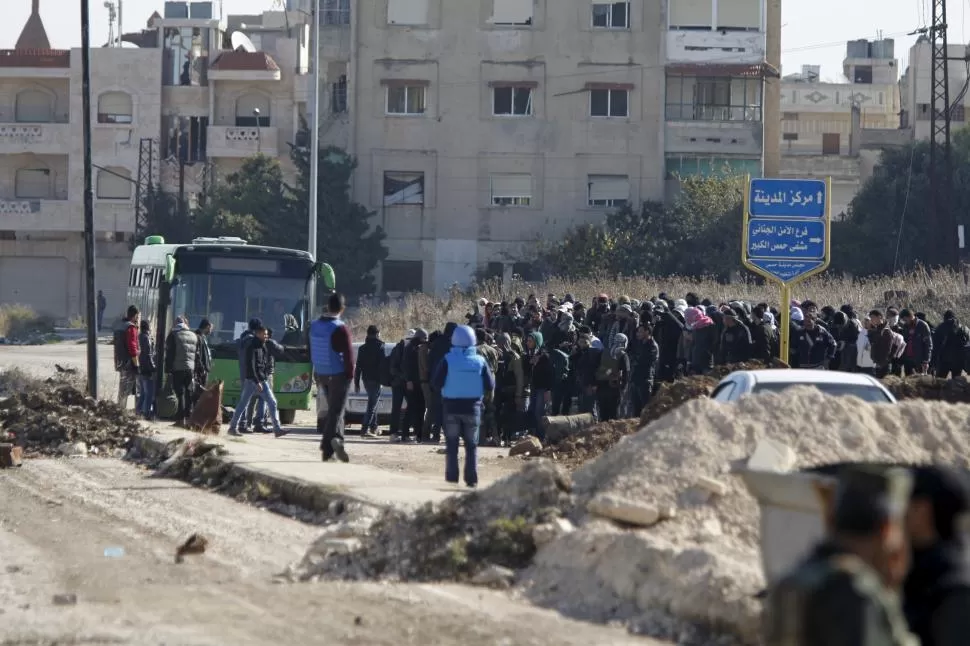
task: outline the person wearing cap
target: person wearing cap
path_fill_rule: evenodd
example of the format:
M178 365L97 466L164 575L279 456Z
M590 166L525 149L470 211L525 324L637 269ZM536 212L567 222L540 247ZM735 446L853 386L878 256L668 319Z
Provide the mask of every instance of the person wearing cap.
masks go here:
M963 325L952 310L946 310L943 315L943 322L933 331L933 357L931 361L937 377L945 379L951 377L956 378L962 376L967 364L968 350L970 346L970 329Z
M404 370L404 356L407 345L414 337L416 330L410 328L402 340L395 345L390 355L389 362L389 368L392 396L389 430L389 438L392 442L400 440L400 430L402 422L402 412L406 389L406 380Z
M910 309L904 309L899 312L901 326L900 331L904 338L906 345L900 360L901 367L907 377L913 374L928 374L933 348L932 334L929 325L915 316Z
M718 362L721 365L746 362L750 359L752 348L752 341L750 331L739 319L739 314L734 308L724 307L722 313L724 325L719 348L720 358Z
M176 426L187 427L189 417L191 413L193 394L194 376L200 360L200 340L198 336L188 325L184 317L180 316L175 319L173 327L166 338L165 349L165 372L168 376L177 401Z
M310 357L313 368L318 400L317 413L317 428L321 435L320 448L323 462L327 462L335 456L342 462L350 462L344 446L344 414L350 385L354 375L353 343L350 331L341 318L345 308L345 297L336 291L328 297L327 312L311 323L309 334Z
M446 444L446 481L455 484L459 482L458 446L460 441L464 442L465 450L464 483L472 489L478 485L477 460L477 449L484 397L495 390L494 376L486 361L477 351L475 331L468 326L457 326L451 333L451 349L436 367L433 377L433 385L441 394L444 417L444 429Z
M797 566L769 588L765 606L765 646L918 646L918 641L908 630L896 592L907 574L909 549L903 525L912 486L912 477L906 469L895 468L885 469L848 467L840 474L828 514L828 536Z
M382 367L386 361L385 345L380 336L379 329L374 325L370 325L367 329L365 341L358 349L354 377L354 385L355 393L360 393L362 380L367 396L367 407L362 421L361 435L376 437L378 428L377 411L377 405L382 392L381 379L381 373Z
M922 646L954 646L967 643L970 638L970 562L968 558L967 523L970 516L970 485L967 473L953 468L933 465L913 468L914 485L907 516L907 531L912 547L912 566L903 587L903 608L910 628L920 639Z

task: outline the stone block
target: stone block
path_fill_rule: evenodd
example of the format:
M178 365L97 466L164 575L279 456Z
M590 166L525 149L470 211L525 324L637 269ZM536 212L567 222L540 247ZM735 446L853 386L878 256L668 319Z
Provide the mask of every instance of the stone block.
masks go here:
M797 460L797 456L793 449L784 443L768 438L764 438L757 443L754 451L747 461L747 469L754 471L787 472L793 468Z
M602 495L594 498L587 504L587 510L591 513L598 516L623 523L643 527L650 527L659 521L661 517L660 512L655 506L639 503L612 496Z

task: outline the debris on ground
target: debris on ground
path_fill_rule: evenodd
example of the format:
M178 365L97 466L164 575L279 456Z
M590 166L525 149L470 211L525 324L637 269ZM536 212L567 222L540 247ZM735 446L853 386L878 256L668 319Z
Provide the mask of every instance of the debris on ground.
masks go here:
M123 455L134 437L149 433L132 413L121 408L115 402L90 398L80 389L72 376L59 373L46 380L35 379L17 370L9 370L0 374L0 442L10 443L22 447L24 457L67 455L71 456L94 455Z
M541 454L543 449L541 441L537 438L533 436L527 436L510 447L509 456L514 457L518 456L527 457L537 456Z
M609 450L623 438L638 431L642 426L636 419L627 419L596 424L578 432L567 436L557 444L545 447L542 451L542 456L553 460L569 469L573 469L598 456Z
M916 375L904 378L891 376L882 380L887 389L899 400L914 399L921 399L954 403L970 403L970 380L963 376L952 379L942 379L927 375Z
M7 443L2 443L0 446L0 468L10 468L22 466L23 451L22 447Z
M178 547L175 554L175 563L179 564L184 562L184 556L189 555L199 555L205 553L208 545L208 539L202 535L197 533L191 535L183 544Z
M479 582L483 585L502 585L500 573L519 570L530 564L537 549L534 533L537 527L557 523L569 503L570 476L556 464L543 460L528 463L519 471L483 490L449 498L437 505L429 503L410 513L397 510L385 510L374 520L366 517L328 530L308 551L302 562L292 567L287 574L290 579L303 581L325 577L344 579L377 579L399 581L440 581Z
M289 573L290 580L351 579L479 582L500 587L510 585L531 601L586 620L623 623L633 631L688 644L759 644L761 603L755 596L765 587L759 548L759 506L735 473L746 465L779 470L850 461L970 464L970 406L907 400L895 406L870 405L855 398L828 398L814 388L802 387L724 405L706 398L688 402L638 432L630 433L637 421L614 422L616 446L568 475L558 462L532 459L519 471L485 489L412 512L383 511L371 525L366 517L328 530Z

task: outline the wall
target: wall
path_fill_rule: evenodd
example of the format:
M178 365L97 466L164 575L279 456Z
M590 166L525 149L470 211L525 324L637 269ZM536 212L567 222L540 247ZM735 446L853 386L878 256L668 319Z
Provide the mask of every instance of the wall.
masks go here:
M425 288L444 288L443 271L436 271L434 258L453 266L454 249L468 249L462 241L475 242L479 267L488 262L510 262L533 238L558 236L575 224L603 219L606 209L588 209L586 198L587 173L629 173L633 199L661 198L663 173L662 108L663 86L661 8L650 2L645 15L634 7L631 30L601 31L590 28L589 3L578 3L570 10L555 10L547 0L536 1L533 28L499 28L489 24L491 2L444 4L442 0L430 0L425 27L387 26L387 0L362 1L356 20L360 31L356 83L351 80L356 137L352 137L360 162L355 185L356 198L379 212L379 220L389 230L390 259L424 261ZM491 115L489 80L534 82L534 117L496 118ZM587 82L633 84L628 119L592 119L587 116L589 97L584 88ZM531 172L534 180L532 206L519 208L492 208L489 204L489 173ZM385 84L397 78L427 81L427 110L425 116L385 116ZM424 206L383 207L383 171L424 171L426 202ZM449 241L438 251L436 239ZM468 276L456 275L451 280L465 280Z

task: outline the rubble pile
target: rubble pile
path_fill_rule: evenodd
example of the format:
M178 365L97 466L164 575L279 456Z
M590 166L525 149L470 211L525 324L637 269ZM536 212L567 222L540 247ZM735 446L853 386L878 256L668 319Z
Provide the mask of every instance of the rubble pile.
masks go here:
M960 377L953 379L941 379L926 375L916 375L908 377L887 377L883 379L883 383L893 394L898 400L915 399L921 399L954 403L970 403L970 381L965 377Z
M556 464L543 460L527 463L522 470L501 480L484 490L449 498L438 505L428 504L411 513L395 510L382 511L376 518L351 518L328 529L308 551L302 562L290 569L287 576L294 580L308 580L323 577L346 579L375 579L399 581L474 581L492 584L508 583L515 570L527 567L537 550L537 543L555 534L569 505L571 484L569 475Z
M38 380L16 370L9 370L0 375L0 442L11 443L22 447L25 457L58 455L81 456L90 454L105 455L123 455L134 436L144 435L146 431L132 414L122 409L113 402L93 399L85 395L74 382L76 378L68 374L59 374L46 380Z
M545 446L541 453L542 457L549 458L571 470L596 457L608 451L623 438L638 431L641 426L637 419L626 419L595 424L574 434L566 436L557 443Z

